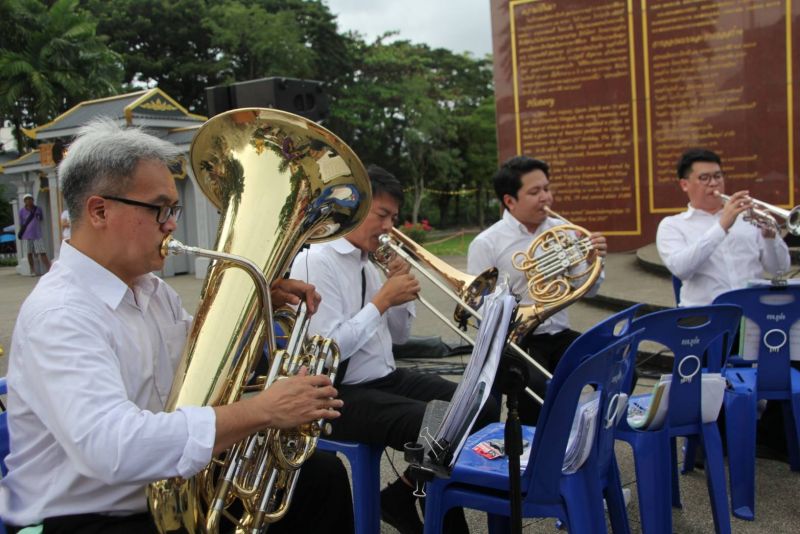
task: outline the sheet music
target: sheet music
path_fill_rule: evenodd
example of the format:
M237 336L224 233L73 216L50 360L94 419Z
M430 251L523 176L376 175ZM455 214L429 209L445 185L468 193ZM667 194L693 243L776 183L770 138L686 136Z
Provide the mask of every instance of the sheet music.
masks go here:
M453 465L468 436L469 432L491 391L491 387L505 346L506 338L516 301L506 288L498 288L493 295L486 297L484 305L484 316L477 334L473 351L463 377L454 394L436 437L437 442L458 445L448 451L453 454L448 465Z
M742 334L739 340L738 354L745 360L754 361L758 359L759 350L761 347L761 338L762 334L757 324L747 318L743 318L741 328ZM794 361L800 361L800 320L794 322L788 333L789 339L789 343L790 359ZM783 304L791 301L791 297L785 294L781 295L779 291L772 295L765 296L765 303ZM763 279L748 280L747 287L757 287L770 286L772 281ZM790 285L800 285L800 279L790 279L786 281Z
M600 395L600 391L594 391L586 396L582 395L575 412L562 466L562 472L566 474L575 473L583 464L590 454L594 439L598 414Z
M654 386L651 394L631 397L628 406L627 423L633 428L644 430L656 430L661 428L668 410L670 387L672 380L672 374L663 374ZM718 373L703 373L701 387L702 401L702 423L709 423L717 420L723 402L726 383L725 379Z
M761 340L762 334L757 324L749 319L743 318L741 328L743 333L740 337L738 352L742 357L742 359L754 361L758 359L759 349L761 346ZM790 359L793 361L800 361L800 321L796 321L789 330L789 343Z

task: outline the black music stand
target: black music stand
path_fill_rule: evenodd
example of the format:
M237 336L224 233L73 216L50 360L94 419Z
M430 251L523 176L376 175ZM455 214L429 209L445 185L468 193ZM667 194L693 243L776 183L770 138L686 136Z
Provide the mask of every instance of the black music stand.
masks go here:
M520 460L523 450L522 428L518 410L519 406L519 397L524 391L529 379L528 367L517 357L506 352L502 357L498 371L496 385L500 392L506 395L507 417L504 435L504 451L508 459L510 501L511 515L511 533L522 533L522 509Z

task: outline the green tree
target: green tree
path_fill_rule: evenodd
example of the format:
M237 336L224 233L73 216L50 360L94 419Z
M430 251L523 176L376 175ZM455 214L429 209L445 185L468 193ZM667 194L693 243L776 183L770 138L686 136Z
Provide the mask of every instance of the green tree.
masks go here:
M412 192L411 219L417 221L426 187L449 190L459 189L461 184L472 183L477 175L468 170L470 146L477 138L464 133L470 118L487 100L492 102L491 65L487 60L476 60L472 57L405 41L385 42L394 36L388 33L371 44L356 41L351 55L355 58L352 81L334 101L330 127L350 143L363 160L380 164L395 173ZM449 199L442 196L443 211Z
M485 211L489 200L494 197L494 191L490 180L498 168L497 153L495 101L493 95L482 100L479 105L458 120L457 127L458 146L464 159L463 182L465 186L477 189L476 200L476 222L481 227L485 227L487 220Z
M190 109L199 113L206 112L205 87L269 76L281 76L309 78L326 82L329 93L335 95L343 85L339 80L350 75L351 37L339 34L334 14L319 0L81 0L84 5L99 19L99 31L111 37L110 46L122 56L125 66L124 78L130 86L156 85Z
M205 88L220 83L224 78L224 66L219 60L220 51L212 45L212 36L205 26L209 2L205 0L82 0L82 4L98 19L98 32L110 37L109 46L122 57L124 64L124 79L130 87L157 86L189 109L201 113L205 112Z
M209 15L205 20L205 25L211 34L211 44L220 51L220 60L225 64L227 77L233 80L246 80L269 76L284 76L304 78L310 77L314 75L315 52L302 41L302 31L293 11L284 10L271 13L261 6L253 3L245 4L236 0L229 0L209 8Z
M96 33L96 26L89 14L79 9L77 0L56 0L49 5L33 0L5 0L0 8L3 30L9 32L0 49L0 117L11 119L18 150L23 153L27 145L20 128L43 124L83 100L115 94L119 90L122 70L120 58L110 50Z

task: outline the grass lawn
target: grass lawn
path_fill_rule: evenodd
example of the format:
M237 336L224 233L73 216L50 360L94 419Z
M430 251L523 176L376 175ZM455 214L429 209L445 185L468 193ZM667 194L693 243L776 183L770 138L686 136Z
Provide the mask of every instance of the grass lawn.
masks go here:
M430 241L422 244L425 249L438 256L466 256L468 247L477 234L476 232L460 234L454 233L448 240L446 234L435 238L431 237Z

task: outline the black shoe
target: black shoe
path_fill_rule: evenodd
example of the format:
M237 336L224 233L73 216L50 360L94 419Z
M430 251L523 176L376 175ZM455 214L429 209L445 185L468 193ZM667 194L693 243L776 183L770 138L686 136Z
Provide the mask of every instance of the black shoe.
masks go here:
M755 457L761 459L773 460L781 462L788 463L788 454L785 450L783 451L765 444L757 443L755 451Z
M400 478L382 490L380 495L381 511L381 519L396 529L402 534L423 534L423 526L416 508L416 498L413 494L413 489L405 484Z

